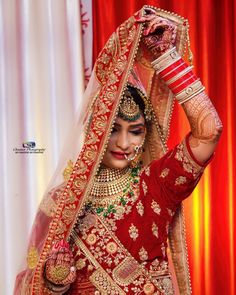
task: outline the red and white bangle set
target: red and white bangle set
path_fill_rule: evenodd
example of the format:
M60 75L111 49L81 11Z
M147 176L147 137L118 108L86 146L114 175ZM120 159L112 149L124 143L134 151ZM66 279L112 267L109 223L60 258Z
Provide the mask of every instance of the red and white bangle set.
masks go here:
M176 50L174 46L173 48L169 50L162 55L157 59L152 62L153 67L159 75L166 83L169 87L175 96L180 105L202 92L206 88L202 84L200 80L194 74L192 70L192 66L188 66Z

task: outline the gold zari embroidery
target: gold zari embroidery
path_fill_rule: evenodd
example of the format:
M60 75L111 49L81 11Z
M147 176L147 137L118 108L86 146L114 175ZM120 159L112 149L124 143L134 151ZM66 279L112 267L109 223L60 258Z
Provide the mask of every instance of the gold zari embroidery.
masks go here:
M142 188L144 193L144 197L146 195L148 188L147 190L147 185L145 181L143 179L142 184Z
M113 271L113 277L116 282L120 285L122 286L126 286L128 285L136 279L142 272L141 267L130 257L126 257L123 262L118 265Z
M200 173L202 172L203 168L204 167L199 166L192 158L187 149L187 147L185 141L178 145L177 150L175 157L177 160L181 162L185 171L192 174L194 178L197 178Z
M161 209L159 204L154 200L152 200L151 207L156 214L160 215Z
M168 168L164 168L166 169L163 169L160 175L161 178L165 178L169 173L170 169Z
M158 230L158 225L157 227L156 223L153 222L152 227L152 232L154 236L158 238L159 237Z
M131 238L135 241L137 238L139 236L137 227L132 224L131 225L129 229L129 234Z
M175 183L176 186L179 185L183 184L187 182L187 178L184 176L178 176L180 177L176 178Z
M68 181L73 170L73 168L74 164L73 164L72 160L69 160L67 163L67 165L63 172L63 176L65 181Z
M139 252L139 256L141 261L149 260L148 259L148 252L144 249L146 248L142 247Z
M37 265L37 264L39 257L38 251L35 247L31 246L33 247L30 247L29 252L28 250L27 261L28 266L30 269L34 269Z
M144 207L141 201L139 201L136 206L137 210L137 211L141 217L142 215L143 217L144 211Z

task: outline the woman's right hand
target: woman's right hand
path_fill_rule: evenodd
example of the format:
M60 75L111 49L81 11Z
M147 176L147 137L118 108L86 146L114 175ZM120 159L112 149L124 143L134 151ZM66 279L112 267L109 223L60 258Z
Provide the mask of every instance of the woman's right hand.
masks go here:
M45 276L46 280L47 280L53 284L58 285L63 285L65 286L70 284L74 282L76 278L76 270L75 263L72 252L70 251L69 244L63 240L59 242L56 242L53 246L48 258L45 264Z

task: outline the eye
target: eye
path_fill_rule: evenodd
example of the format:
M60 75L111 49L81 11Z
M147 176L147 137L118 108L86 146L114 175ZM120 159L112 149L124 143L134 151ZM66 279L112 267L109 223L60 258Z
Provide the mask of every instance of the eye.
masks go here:
M142 130L133 130L129 132L133 133L131 134L138 135L142 134L145 132Z
M112 131L110 132L113 133L114 133L118 131L117 128L113 127Z

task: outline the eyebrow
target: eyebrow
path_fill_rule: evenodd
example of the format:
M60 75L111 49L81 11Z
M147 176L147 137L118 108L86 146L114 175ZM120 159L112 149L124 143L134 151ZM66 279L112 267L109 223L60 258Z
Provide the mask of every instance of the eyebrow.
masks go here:
M140 127L144 127L146 126L142 123L138 123L140 124L130 124L129 127L133 128ZM115 123L114 126L120 127L122 126L118 123Z

